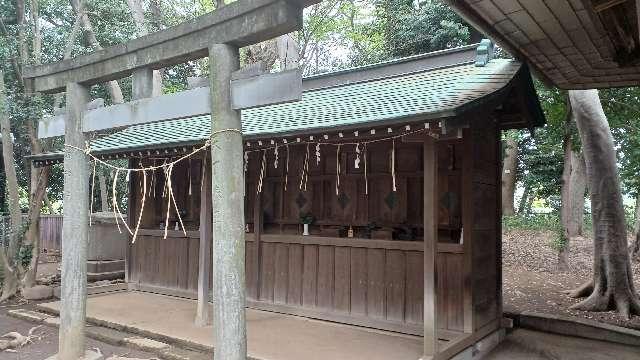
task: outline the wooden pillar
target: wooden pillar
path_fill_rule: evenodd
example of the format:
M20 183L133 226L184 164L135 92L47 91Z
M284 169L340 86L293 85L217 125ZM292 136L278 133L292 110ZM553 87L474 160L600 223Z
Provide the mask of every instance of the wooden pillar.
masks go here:
M471 129L464 129L463 134L462 183L462 215L463 237L463 270L464 274L463 301L463 311L464 325L463 329L465 333L472 333L475 328L473 312L473 283L472 279L473 265L473 225L474 219L473 196L474 161L473 144L474 140Z
M245 301L246 297L245 274L245 236L244 195L245 191L243 161L243 148L240 112L232 109L230 87L231 74L239 69L239 52L237 47L224 44L214 44L209 49L210 71L212 98L212 151L213 247L213 277L215 357L227 360L245 360L247 356L246 345Z
M137 100L145 98L149 98L153 96L154 72L149 68L141 68L133 71L132 78L132 100ZM135 185L142 181L142 176L137 176L136 172L132 172L131 176L131 180L128 185L129 187L129 192L128 221L131 226L135 226L137 209L135 209L135 202L132 200L142 196L142 194L136 191L136 187ZM131 259L131 250L133 245L130 240L126 245L125 250L125 283L129 283ZM129 162L129 167L133 168L137 166L132 159ZM127 237L131 240L132 236Z
M67 116L65 120L65 142L64 157L64 208L62 238L61 299L60 312L59 353L57 358L61 360L75 360L85 356L85 328L86 312L87 262L89 208L89 179L88 158L82 150L85 146L85 137L82 131L82 117L89 99L89 92L87 88L77 83L67 83L66 90Z
M200 213L200 232L198 282L198 288L197 311L195 322L196 326L203 327L210 324L209 295L211 287L210 270L209 266L212 254L211 252L212 244L212 222L211 179L211 167L207 163L208 157L203 158L203 170Z
M436 139L428 135L424 142L424 246L424 355L423 359L436 359L438 351L437 346L437 268L436 263L438 235L438 193L437 180L438 176L437 172L438 168L437 163L437 146Z
M261 281L260 280L260 272L262 261L262 254L261 237L263 229L263 221L262 198L261 193L256 193L255 197L254 206L254 244L255 248L254 269L255 287L254 292L255 296L255 300L259 300L260 298Z

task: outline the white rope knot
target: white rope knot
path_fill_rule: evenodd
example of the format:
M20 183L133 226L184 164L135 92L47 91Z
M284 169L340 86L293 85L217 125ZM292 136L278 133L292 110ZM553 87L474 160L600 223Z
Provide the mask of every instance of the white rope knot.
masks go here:
M220 134L227 132L234 132L240 134L242 137L243 133L242 130L237 128L225 128L227 129L222 129L214 131L211 133L210 140L213 140L214 137Z

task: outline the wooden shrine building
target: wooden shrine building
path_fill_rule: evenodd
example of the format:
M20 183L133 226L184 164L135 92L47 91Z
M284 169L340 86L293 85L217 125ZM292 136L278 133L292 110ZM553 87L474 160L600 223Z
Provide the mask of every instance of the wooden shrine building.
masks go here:
M501 329L502 310L500 173L502 157L499 132L506 129L539 127L545 122L527 66L512 60L492 58L492 45L485 43L305 78L301 101L242 111L245 158L245 258L247 307L421 336L438 348L438 358L450 358ZM166 168L147 173L144 187L142 173L130 173L129 226L134 230L144 201L137 240L127 248L127 275L128 289L203 300L208 300L211 264L211 170L203 167L208 151L201 151L175 165L170 173L175 205L168 201ZM200 148L210 137L210 115L137 125L91 142L92 155L102 159L129 159L130 168L160 165ZM41 166L62 160L61 154L45 154L33 158ZM309 223L309 235L303 235L304 223Z

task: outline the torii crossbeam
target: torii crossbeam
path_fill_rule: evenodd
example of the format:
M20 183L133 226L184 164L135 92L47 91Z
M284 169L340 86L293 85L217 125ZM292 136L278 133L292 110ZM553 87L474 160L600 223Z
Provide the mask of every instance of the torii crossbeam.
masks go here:
M246 359L244 244L244 183L240 111L234 110L231 99L230 86L231 74L239 69L238 47L253 44L300 29L302 22L302 9L321 0L239 0L189 22L118 45L72 59L24 69L24 77L28 90L47 93L67 92L67 113L65 119L64 204L61 309L58 360L77 360L85 355L86 283L86 267L89 211L88 158L84 152L77 150L84 148L86 136L82 128L91 85L122 78L133 74L135 100L151 96L151 78L153 70L208 56L210 60L211 72L212 134L216 134L212 147L213 217L213 273L215 357L227 360Z

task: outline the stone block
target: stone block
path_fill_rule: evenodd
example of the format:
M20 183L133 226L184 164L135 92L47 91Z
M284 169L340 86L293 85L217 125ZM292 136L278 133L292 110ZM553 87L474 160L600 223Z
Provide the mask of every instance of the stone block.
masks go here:
M23 309L17 309L13 310L10 310L6 313L10 316L24 320L38 323L39 322L45 321L52 316L47 314L35 311Z
M41 300L48 299L53 297L53 288L48 286L42 285L37 285L30 288L26 288L22 290L22 295L25 299L30 300Z
M169 348L168 344L154 340L146 338L138 337L130 337L124 339L124 342L134 348L144 351L155 351Z
M78 359L80 360L99 360L104 358L104 356L99 352L91 350L87 350L82 358ZM45 360L58 360L58 354L55 354L55 355L49 357Z

